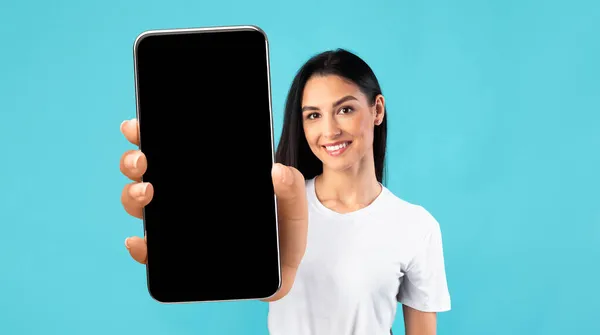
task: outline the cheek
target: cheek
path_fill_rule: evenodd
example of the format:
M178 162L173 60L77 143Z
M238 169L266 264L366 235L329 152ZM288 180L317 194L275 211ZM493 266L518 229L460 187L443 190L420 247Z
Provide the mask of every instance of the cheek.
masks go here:
M304 135L309 145L311 146L315 145L318 139L318 136L314 129L314 127L312 127L304 125Z
M362 117L356 117L350 120L347 125L347 132L358 138L369 138L370 134L372 130L369 118L360 116Z

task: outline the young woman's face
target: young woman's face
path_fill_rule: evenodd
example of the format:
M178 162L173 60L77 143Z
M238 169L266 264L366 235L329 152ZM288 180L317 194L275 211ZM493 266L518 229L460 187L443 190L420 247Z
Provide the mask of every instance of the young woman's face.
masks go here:
M325 167L336 170L344 170L356 165L362 161L373 158L373 139L374 127L380 123L383 118L383 97L379 96L374 107L370 104L366 97L356 85L337 76L315 76L308 81L305 87L302 102L302 114L304 131L308 143L312 151L323 163Z

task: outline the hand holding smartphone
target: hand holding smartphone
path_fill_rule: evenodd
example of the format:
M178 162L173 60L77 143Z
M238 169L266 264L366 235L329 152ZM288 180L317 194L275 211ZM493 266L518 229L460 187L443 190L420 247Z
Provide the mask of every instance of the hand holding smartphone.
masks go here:
M272 174L274 159L268 44L264 31L252 26L226 27L151 31L141 34L135 41L134 56L139 148L145 156L147 167L142 180L153 185L153 198L143 209L147 258L146 262L148 291L159 302L172 303L257 299L266 299L276 294L282 286L282 264L280 254L278 209ZM301 201L292 210L305 211L305 202ZM301 227L299 238L303 238Z

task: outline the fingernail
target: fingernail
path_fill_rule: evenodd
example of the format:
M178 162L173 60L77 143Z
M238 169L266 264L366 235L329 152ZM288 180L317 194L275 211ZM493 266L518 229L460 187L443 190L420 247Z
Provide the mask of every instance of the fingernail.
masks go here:
M131 192L130 194L135 198L142 201L146 194L147 186L148 188L148 183L138 183L140 184L136 184L132 185L130 190Z
M291 185L293 181L293 176L288 168L278 163L279 164L275 164L274 169L276 174L279 174L280 181L284 184L289 185Z
M125 245L127 249L130 249L129 242L129 238L126 238L125 241Z
M127 167L130 169L137 169L139 160L141 156L142 155L138 152L134 152L126 157L125 162L124 162L126 167Z
M125 124L129 121L127 120L126 120L122 122L120 126L120 129L122 133L125 125Z

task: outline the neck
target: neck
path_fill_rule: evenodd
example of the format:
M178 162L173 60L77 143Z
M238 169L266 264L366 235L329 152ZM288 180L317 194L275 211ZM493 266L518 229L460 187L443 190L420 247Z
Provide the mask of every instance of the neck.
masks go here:
M372 160L367 160L345 170L332 170L324 167L322 175L318 176L316 180L317 194L319 198L324 204L329 203L336 204L351 209L358 209L367 206L375 200L382 191L382 187L377 179L374 165Z

